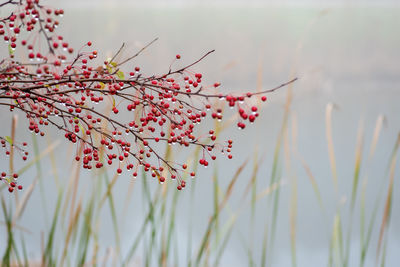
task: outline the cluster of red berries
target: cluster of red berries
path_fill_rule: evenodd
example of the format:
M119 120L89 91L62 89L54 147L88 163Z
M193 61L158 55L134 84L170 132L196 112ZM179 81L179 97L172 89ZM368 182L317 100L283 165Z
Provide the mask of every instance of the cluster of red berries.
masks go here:
M250 97L273 91L285 85L263 92L236 95L219 93L221 83L217 82L209 86L204 83L203 74L192 71L192 67L211 52L193 63L161 75L145 75L138 66L123 68L134 56L118 63L113 60L119 52L112 59L104 61L103 66L94 67L92 61L98 57L98 51L84 51L93 45L89 41L73 56L74 50L55 30L59 24L58 17L64 14L63 10L53 9L41 5L38 0L24 0L12 3L17 6L16 11L1 20L0 33L10 45L10 57L4 60L0 69L0 102L12 111L17 110L25 114L29 122L29 130L42 136L46 133L45 127L51 126L61 130L68 141L83 148L82 154L77 154L75 160L81 162L84 169L101 168L106 165L115 165L117 174L121 174L124 168L128 171L133 171L133 177L137 177L139 169L149 173L161 183L165 182L167 177L177 181L177 189L181 191L186 185L183 174L194 177L195 173L187 170L187 165L168 161L160 154L158 142L185 147L200 146L203 151L203 156L198 162L206 168L211 160L216 160L216 153L221 151L231 160L232 140L220 144L213 129L209 130L208 135L202 135L199 126L208 118L223 120L223 108L215 100L225 100L229 107L236 108L240 119L237 126L244 130L246 121L253 123L259 115L257 106L247 104ZM25 63L17 60L17 40L21 36L27 37L22 40L22 57L27 55L31 62ZM14 188L16 183L8 178L10 188ZM182 60L181 55L177 54L174 60ZM261 101L267 101L266 96L262 96Z
M5 23L0 25L0 36L3 36L4 41L9 44L9 46L12 51L17 48L17 39L21 32L23 27L27 32L43 31L46 32L53 33L58 26L60 22L55 18L63 15L64 11L61 9L55 9L45 8L39 4L39 0L25 0L18 3L10 0L11 4L15 4L19 7L9 16L1 21ZM35 59L47 61L47 57L39 52L35 54L33 51L34 46L28 43L26 39L21 40L21 46L27 46L29 51L27 56L31 59ZM58 38L53 41L50 47L52 50L61 47L71 53L73 53L73 48L70 48L67 42L63 42L62 36L58 36ZM64 60L67 58L63 55L59 55L59 60ZM47 41L51 42L51 39L47 37ZM9 53L12 58L14 53Z
M22 146L18 144L15 144L11 138L7 136L7 139L3 139L2 137L0 142L3 149L5 149L5 154L10 157L11 152L10 152L12 147L13 148L19 153L23 161L27 160L27 158L29 154L29 152L24 150L25 149L23 148L27 146L27 142L22 143ZM8 190L10 193L14 191L15 188L22 190L22 185L18 185L18 175L17 173L13 173L8 175L7 174L6 172L2 172L0 178L0 182L5 182L8 186Z
M18 174L15 173L11 175L8 175L4 172L1 173L0 181L5 180L9 185L8 190L11 194L13 192L16 187L18 190L22 190L23 188L23 186L21 185L17 185L17 182Z

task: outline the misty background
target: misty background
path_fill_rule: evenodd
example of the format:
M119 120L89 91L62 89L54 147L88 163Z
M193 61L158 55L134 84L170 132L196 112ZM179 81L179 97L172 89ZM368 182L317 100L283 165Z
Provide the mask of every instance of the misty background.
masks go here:
M263 104L258 121L241 132L233 126L224 131L218 139L223 140L229 137L234 140L233 160L222 157L217 161L221 185L227 185L239 165L249 158L250 162L240 177L228 210L223 215L226 219L241 201L241 193L251 178L253 161L262 159L259 171L260 191L269 185L274 151L281 127L288 94L292 93L289 123L291 161L289 169L282 152L280 163L282 182L273 266L291 266L289 211L292 187L297 185L297 232L296 245L298 266L324 266L328 263L330 239L335 213L339 207L349 206L354 172L357 135L361 128L364 132L360 182L365 184L367 217L371 216L377 197L386 194L389 178L387 174L390 157L400 129L400 34L400 11L397 1L204 1L68 1L47 1L49 5L65 9L59 30L73 47L79 47L88 41L93 41L93 48L99 51L99 60L109 58L125 41L127 48L123 55L131 55L155 38L160 39L132 63L131 67L140 66L144 73L149 74L165 72L177 53L182 55L182 64L192 62L209 50L217 50L192 69L203 73L204 81L211 84L219 80L226 92L245 92L271 88L295 77L300 78L289 88L283 88L267 96L269 100ZM190 190L183 191L177 214L178 244L185 251L189 216L194 225L193 243L199 243L213 209L212 189L214 168L198 170L194 205L190 206ZM129 175L121 175L113 189L117 211L125 219L121 222L122 252L126 251L139 229L144 213L139 178L134 181ZM246 209L241 213L221 262L221 266L247 266L245 244L253 239L256 259L260 259L262 238L268 205L262 202L257 205L255 236L248 236L250 210ZM42 210L43 198L48 209L53 210L57 192L42 195L35 189L20 224L25 226L29 225L29 234L25 235L29 254L34 258L40 255L40 237L51 217ZM400 242L399 175L396 169L391 222L389 228L386 261L387 266L396 266L399 261ZM338 192L335 193L329 160L325 121L326 107L330 102L335 106L332 115L332 131L338 174ZM56 149L57 176L67 185L74 151L68 144L61 144ZM113 247L112 224L109 212L105 210L101 215L99 243L104 247ZM378 211L372 244L368 252L366 266L375 266L376 246L383 210ZM368 161L375 124L379 116L384 116L384 125L373 159ZM325 211L321 210L301 159L307 163L320 189ZM350 266L358 266L360 245L359 229L355 228L351 240L351 246L355 256L350 256ZM63 139L57 131L50 131L48 137L40 139L39 147L44 148L50 143ZM127 210L122 209L126 193L131 183L136 183L131 204ZM96 179L83 169L80 182L81 191L92 190L86 180ZM50 168L42 168L46 187L54 187L54 174ZM23 121L20 117L17 139L32 140ZM24 185L29 185L36 175L36 170L32 169L22 177ZM1 125L11 125L9 115L3 112L0 121ZM181 266L185 266L186 251L179 258ZM44 158L42 166L50 166L50 159ZM348 212L343 212L343 222L348 222ZM1 168L7 168L8 162L2 159ZM8 128L4 127L0 134L7 135ZM153 191L159 185L154 181L151 185ZM3 226L0 230L1 237L6 232ZM356 211L355 226L360 216Z

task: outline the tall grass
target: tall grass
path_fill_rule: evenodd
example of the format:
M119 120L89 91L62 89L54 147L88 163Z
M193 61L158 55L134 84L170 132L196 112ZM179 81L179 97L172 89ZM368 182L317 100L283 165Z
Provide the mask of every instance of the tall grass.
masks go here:
M1 186L1 233L5 235L1 240L2 266L207 266L222 266L230 244L240 242L247 257L247 266L272 266L277 252L276 243L282 209L281 201L286 195L281 192L283 185L289 184L290 188L288 203L289 222L287 232L292 266L298 266L297 237L298 207L299 183L306 181L314 193L313 197L320 207L319 213L328 218L327 224L331 225L330 243L325 245L329 250L329 256L326 260L329 266L350 266L350 258L358 258L359 266L365 266L368 253L376 253L376 264L384 267L389 237L388 230L394 205L393 198L398 148L400 144L400 134L395 142L386 173L381 176L385 182L376 191L376 201L373 207L366 207L366 191L368 187L368 176L381 133L384 117L378 117L370 144L368 158L363 158L365 131L361 126L356 138L353 180L348 203L339 198L335 200L337 204L334 215L328 212L324 203L328 201L321 193L321 186L307 161L297 149L297 119L290 109L291 95L287 100L284 116L278 131L271 163L266 161L266 153L259 156L257 150L238 165L230 177L223 175L217 164L214 169L212 177L213 187L209 192L201 192L195 179L190 181L184 192L178 192L173 183L167 182L154 188L150 183L155 182L144 174L141 178L141 188L135 187L135 182L124 180L129 186L123 203L116 199L116 186L121 176L115 175L111 177L107 171L93 171L88 187L80 188L83 181L79 165L72 163L70 175L60 173L55 153L58 143L48 140L48 146L40 151L38 141L34 135L34 157L17 171L21 174L36 167L36 175L31 185L24 189L21 196L7 194L5 186ZM330 163L334 194L338 197L341 189L340 178L337 171L340 161L336 159L334 151L334 104L329 104L326 109L326 133L328 152L327 158ZM42 240L37 240L37 247L27 247L26 238L30 233L30 225L19 225L26 209L44 209L45 213ZM201 222L193 222L199 194L208 194L212 200L208 217ZM114 240L110 247L104 247L101 238L104 230L101 226L106 210L110 214L111 228L105 230L113 233ZM130 212L134 214L136 210L141 210L135 218L137 225L133 236L125 236L123 226L132 223L126 221L126 213ZM188 165L195 170L199 167L197 163L201 153L198 148L189 158ZM352 249L351 245L356 231L360 234L360 251ZM32 206L31 197L37 190L40 194L42 206ZM190 194L187 210L179 209L184 194ZM132 204L133 194L142 194L142 206ZM165 150L165 158L173 162L175 155L168 145ZM247 229L237 229L237 222L245 217ZM14 118L11 129L11 139L15 139L17 124ZM51 168L43 168L42 161L45 157L51 160ZM50 199L47 195L50 189L56 192L56 199ZM179 213L185 213L187 220L183 222L177 220ZM31 251L37 251L40 246L41 257L32 257ZM15 169L12 150L9 171ZM270 173L260 172L261 166L269 166ZM244 187L237 187L239 180L246 181ZM186 243L182 244L181 234L186 234ZM49 188L49 179L54 182L55 188ZM298 177L306 175L308 180L300 181ZM239 206L235 201L234 194L240 198ZM217 131L223 131L225 126L220 126ZM355 220L358 211L360 215L359 220ZM245 171L250 173L249 177L244 176ZM303 168L295 168L296 163Z

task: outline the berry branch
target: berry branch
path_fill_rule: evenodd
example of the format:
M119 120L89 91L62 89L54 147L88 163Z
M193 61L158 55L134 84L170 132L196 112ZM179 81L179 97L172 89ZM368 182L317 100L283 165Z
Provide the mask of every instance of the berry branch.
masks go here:
M199 126L209 118L223 120L222 108L213 99L222 100L239 113L238 127L243 130L247 123L253 123L259 115L257 106L250 105L250 98L261 95L261 101L267 101L265 95L294 82L297 78L293 79L274 88L254 93L225 94L219 91L220 83L209 85L203 84L203 75L191 69L215 50L208 52L195 61L175 70L172 62L166 74L146 76L139 67L126 66L158 39L156 38L133 55L119 62L115 59L121 54L124 43L111 59L105 60L102 66L94 67L94 61L98 56L98 51L90 49L92 43L88 42L80 48L74 57L74 50L55 30L64 11L60 9L53 9L39 4L39 0L28 0L14 1L10 0L0 4L1 8L12 5L15 9L9 16L0 19L0 35L8 47L9 55L0 61L0 106L12 112L22 113L27 118L29 130L41 136L45 135L48 125L62 132L67 142L83 147L82 153L77 152L75 160L80 161L84 169L102 168L106 165L114 165L118 174L123 173L122 166L136 178L139 170L147 171L162 184L168 177L177 181L177 187L180 191L186 184L181 175L187 172L194 178L195 173L187 170L187 165L166 160L161 154L160 143L185 147L200 146L203 150L203 157L199 160L200 165L208 166L210 160L216 160L215 153L219 151L226 152L227 157L231 158L232 141L218 142L214 130L210 129L206 137L202 134ZM26 143L18 144L8 136L0 137L1 143L8 156L11 147L19 152L23 160L27 159ZM13 192L15 188L22 189L18 181L18 174L2 172L0 179L8 184L9 191ZM181 55L176 55L174 61L181 60Z

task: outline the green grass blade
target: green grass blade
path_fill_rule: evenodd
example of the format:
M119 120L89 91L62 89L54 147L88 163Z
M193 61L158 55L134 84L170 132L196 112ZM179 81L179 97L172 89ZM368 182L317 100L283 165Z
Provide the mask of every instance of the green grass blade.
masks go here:
M2 259L2 263L6 266L9 266L11 262L11 256L13 244L13 231L12 227L11 214L8 212L4 198L1 195L1 201L4 218L6 223L7 231L7 240L5 252Z
M58 198L53 216L52 222L50 230L48 237L47 243L43 257L42 262L47 266L54 266L56 265L56 261L53 254L54 244L54 238L58 220L59 218L59 213L62 200L63 193L60 189L58 192Z
M391 216L392 205L393 197L394 177L397 158L397 154L398 148L400 144L400 134L399 132L397 139L394 152L391 157L390 171L389 176L389 184L385 203L383 216L381 225L380 230L377 251L377 261L379 258L380 254L384 237L388 229ZM382 259L382 263L384 263L385 254L383 253L381 257ZM386 243L387 241L387 237L385 241Z
M244 162L236 171L225 192L223 196L223 199L219 202L217 210L215 210L213 215L211 217L204 235L203 236L202 240L195 262L195 266L198 266L203 256L205 251L209 244L211 235L214 228L217 217L225 206L231 195L235 184L239 176L243 170L246 165L247 165L248 159L244 161Z
M88 246L89 246L90 237L92 234L92 221L94 209L94 198L92 197L86 209L84 216L84 220L83 220L78 249L78 253L77 266L84 266L86 261L87 255Z

